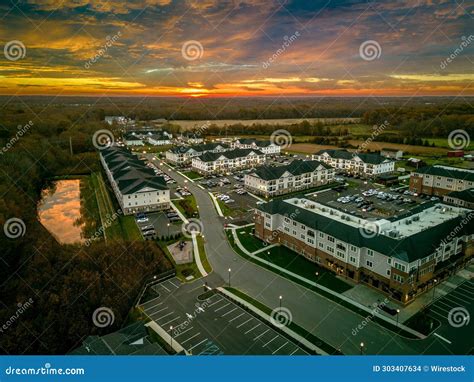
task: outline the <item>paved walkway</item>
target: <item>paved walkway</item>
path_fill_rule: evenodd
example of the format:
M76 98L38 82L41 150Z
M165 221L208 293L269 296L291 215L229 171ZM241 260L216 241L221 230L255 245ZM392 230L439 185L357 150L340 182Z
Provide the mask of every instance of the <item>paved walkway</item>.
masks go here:
M231 278L232 286L237 288L273 309L278 305L279 295L283 295L284 306L292 312L294 322L346 354L359 354L361 341L365 343L365 354L451 354L454 350L449 348L445 342L434 336L430 336L424 340L412 340L398 335L320 295L289 280L259 266L237 255L229 245L223 228L224 220L219 217L207 192L192 182L188 182L187 186L194 195L200 208L200 219L204 226L204 233L206 237L206 253L214 272L207 279L211 287L219 287L227 282L229 275L228 269L231 268ZM180 184L184 185L184 178L164 165L166 172ZM354 334L355 330L360 325L364 326Z

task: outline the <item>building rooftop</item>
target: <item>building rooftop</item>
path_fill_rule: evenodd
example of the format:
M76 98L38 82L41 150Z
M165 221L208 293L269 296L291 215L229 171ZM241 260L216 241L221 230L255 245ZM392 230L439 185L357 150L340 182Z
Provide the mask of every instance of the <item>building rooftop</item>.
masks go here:
M290 164L282 166L272 166L266 165L258 167L250 174L265 180L271 180L278 179L284 175L287 172L294 176L303 174L313 172L318 168L321 167L325 169L333 168L326 163L314 160L313 161L294 160Z
M431 166L427 166L416 170L415 173L422 174L452 178L461 180L474 181L474 170L472 170L455 167L436 165Z
M249 156L252 152L257 155L265 155L261 151L253 149L234 149L229 151L219 152L206 152L198 157L201 161L208 162L212 162L216 160L221 157L224 157L228 159L232 159Z
M449 193L448 196L451 197L462 200L469 203L474 203L474 188L470 188L472 189L468 189L461 191L454 191Z
M198 152L204 152L214 150L219 148L224 149L229 149L229 146L224 144L218 143L207 143L205 144L196 145L190 146L178 146L171 149L170 150L171 152L176 153L185 153L191 151Z
M327 149L325 150L321 150L316 153L316 155L328 154L331 158L349 160L356 160L358 157L362 162L370 164L380 164L384 162L388 162L392 161L392 160L375 153L354 153L344 150Z
M258 147L267 147L273 144L270 140L260 140L252 138L244 138L240 139L237 139L237 143L238 142L245 145L254 144Z

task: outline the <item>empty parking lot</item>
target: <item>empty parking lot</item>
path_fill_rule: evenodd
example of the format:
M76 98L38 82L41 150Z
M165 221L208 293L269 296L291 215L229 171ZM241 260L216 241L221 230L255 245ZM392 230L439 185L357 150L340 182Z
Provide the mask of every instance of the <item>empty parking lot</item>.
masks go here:
M270 324L262 321L237 305L227 298L217 293L204 300L199 300L198 296L203 293L203 287L198 283L182 285L178 279L171 279L154 286L154 289L161 295L141 305L147 315L167 331L172 332L173 340L178 342L189 352L195 355L242 354L263 355L300 355L308 354L291 340L275 331Z

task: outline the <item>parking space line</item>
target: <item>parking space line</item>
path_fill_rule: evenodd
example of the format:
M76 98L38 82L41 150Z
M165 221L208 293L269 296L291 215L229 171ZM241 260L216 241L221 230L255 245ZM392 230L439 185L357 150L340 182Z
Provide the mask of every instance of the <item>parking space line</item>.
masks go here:
M173 314L174 312L175 311L171 312L163 316L157 318L156 320L166 318L164 317L168 317L168 316Z
M187 350L190 351L196 347L200 345L204 342L208 340L208 338L205 339L192 347L189 349Z
M258 324L244 333L244 334L248 334L249 333L256 328L262 324L260 323L258 323Z
M293 352L288 355L293 355L295 353L299 350L298 346Z
M286 342L273 352L272 351L272 355L279 351L281 349L288 344L288 341L286 341Z
M250 318L244 322L238 325L237 328L239 328L247 323L253 319L253 317Z
M150 310L154 308L163 304L163 302L161 302L157 304L150 307L145 308L145 310Z
M189 341L199 335L200 335L200 332L198 332L198 333L194 335L186 340L180 343L183 344Z
M148 312L149 315L155 314L168 309L168 307L164 307L166 308L163 308L157 311L152 312Z
M156 297L150 300L143 303L142 305L144 305L153 301L160 298L160 296L159 296L157 297Z
M434 313L439 316L443 318L444 319L446 319L446 316L432 309L431 308L431 312L429 313Z
M471 301L467 301L459 297L452 295L449 297L452 298L459 301L459 300L464 304L468 303ZM465 297L464 295L463 297Z
M436 305L432 307L432 311L434 309L438 309L449 314L449 311L438 305Z
M464 294L468 294L474 296L474 291L470 291L466 289L459 288L453 291L455 292L452 293L458 292Z
M236 306L235 308L229 311L222 315L222 317L224 317L229 314L238 309Z
M265 347L272 342L277 338L280 336L278 335L277 335L265 344L262 346Z
M241 314L237 316L230 320L228 321L231 322L235 320L245 314L245 312L242 312Z
M176 338L189 331L193 329L193 327L191 327L189 328L175 336L175 338ZM178 325L178 328L180 325L182 324Z
M228 306L229 304L230 306L230 302L225 305L215 310L214 312L216 312Z
M437 300L437 303L441 304L448 307L448 308L452 309L453 307L447 302L443 300L439 300L438 302ZM436 302L435 304L436 307ZM450 302L452 302L451 300Z
M160 325L164 326L170 324L170 323L175 321L179 319L181 317L177 316L179 317L176 317L169 321Z
M170 279L169 281L170 283L177 288L179 288L180 285L178 285L174 284Z
M262 333L253 339L253 341L255 341L261 337L269 331L271 329L268 329L266 330Z
M166 291L170 292L170 290L166 288L163 284L158 284L166 290Z
M218 300L209 305L208 307L211 307L216 304L225 299L222 298Z

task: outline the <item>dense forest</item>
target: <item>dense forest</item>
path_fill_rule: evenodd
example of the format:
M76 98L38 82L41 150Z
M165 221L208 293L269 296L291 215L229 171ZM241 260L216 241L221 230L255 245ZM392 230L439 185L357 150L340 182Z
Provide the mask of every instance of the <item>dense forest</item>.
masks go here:
M40 194L48 179L54 176L66 174L86 174L99 169L98 156L92 144L91 138L93 131L104 127L93 111L65 112L56 107L54 112L43 107L22 104L5 105L0 113L1 135L0 174L0 223L2 230L0 237L0 277L1 283L0 306L0 352L8 354L63 354L78 346L87 335L102 334L120 327L147 277L171 268L170 264L157 245L143 242L95 242L89 246L69 245L60 245L38 221L36 209ZM112 308L115 316L114 324L102 330L94 326L92 320L94 310L103 306ZM16 238L9 238L6 234L6 221L11 218L21 219L23 226L17 225ZM72 142L73 156L69 151Z

